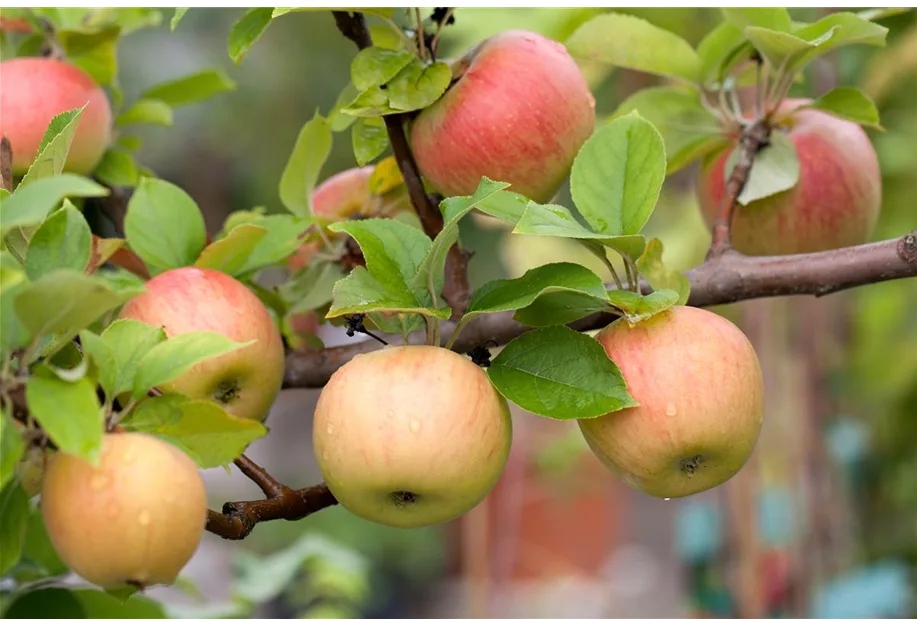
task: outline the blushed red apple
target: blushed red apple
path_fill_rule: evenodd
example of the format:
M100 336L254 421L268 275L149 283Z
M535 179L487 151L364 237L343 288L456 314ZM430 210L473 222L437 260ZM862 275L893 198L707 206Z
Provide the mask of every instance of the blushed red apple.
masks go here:
M410 125L410 143L420 171L429 184L445 196L472 195L477 188L482 176L511 184L510 189L540 203L548 202L568 177L576 154L595 129L595 101L584 75L563 44L530 31L509 30L484 40L468 51L454 66L454 83L439 100L419 114Z
M592 419L579 420L579 426L591 450L606 467L632 487L650 495L665 498L685 497L720 485L736 474L749 459L759 436L763 413L763 378L755 350L741 330L729 320L704 309L678 305L632 326L622 317L604 328L595 338L621 370L630 394L640 405Z
M63 60L33 57L17 57L0 62L0 135L9 138L13 154L12 170L15 176L25 175L36 156L42 139L51 120L58 114L87 105L78 123L63 171L85 175L91 173L99 163L112 138L112 109L105 92L90 75L80 68Z
M264 421L282 385L285 362L284 348L279 330L267 308L248 287L233 277L215 270L191 267L167 270L146 282L146 291L130 300L122 309L119 317L163 327L168 337L195 331L213 331L239 342L255 340L253 344L203 361L188 370L175 380L161 387L163 392L176 392L192 398L215 401L220 404L230 413L239 417Z
M780 107L777 118L781 126L772 132L786 132L796 149L800 165L799 181L794 188L753 202L746 206L738 205L733 215L731 229L732 246L739 252L750 255L768 255L806 253L862 244L870 241L880 213L882 197L882 184L877 155L867 135L859 125L818 110L806 109L794 111L805 100L787 100ZM718 214L725 195L726 163L734 143L700 169L697 181L697 194L701 210L708 225L712 225Z

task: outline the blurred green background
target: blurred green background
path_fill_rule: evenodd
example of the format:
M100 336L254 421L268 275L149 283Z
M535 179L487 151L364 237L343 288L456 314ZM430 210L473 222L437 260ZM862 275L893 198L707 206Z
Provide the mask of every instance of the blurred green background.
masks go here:
M300 521L263 524L241 544L211 538L189 568L187 589L155 592L175 615L302 616L466 616L479 611L492 616L659 616L661 611L681 615L728 616L742 609L769 616L913 616L917 560L917 284L907 280L865 287L817 300L803 297L745 303L717 309L740 323L759 349L769 381L767 426L754 460L729 489L663 508L631 493L591 465L576 471L584 447L559 425L526 426L531 437L523 451L528 491L544 490L563 538L578 534L588 522L563 497L574 483L593 481L610 525L606 565L586 572L560 568L514 578L514 566L497 573L496 560L507 545L545 563L534 548L522 548L523 522L491 524L487 546L476 545L461 525L404 532L366 523L336 507ZM119 77L128 103L151 85L210 67L222 67L237 84L236 90L176 111L172 128L142 128L139 159L159 176L184 187L202 207L213 232L229 212L261 205L279 212L278 181L300 128L317 110L327 114L346 82L355 47L338 33L329 12L295 13L276 20L237 67L226 53L227 34L243 9L191 9L173 34L168 31L169 9L161 26L132 33L119 48ZM885 132L868 131L878 153L884 178L882 218L874 239L892 238L917 227L914 187L917 176L917 19L911 12L882 21L890 30L886 48L851 46L814 64L797 94L815 96L835 85L858 85L877 102ZM550 238L511 236L480 221L467 220L461 232L466 246L476 251L471 266L473 283L520 274L531 266L562 259L581 262L607 278L604 269L574 247ZM528 28L561 41L601 9L459 9L441 41L440 56L454 56L485 36L510 28ZM646 233L663 239L667 264L684 270L701 262L710 240L693 198L693 167L670 178ZM294 391L271 419L277 444L266 441L254 459L297 487L316 479L308 434L314 393ZM584 67L594 88L600 121L635 90L658 81L637 72ZM614 9L642 16L696 44L721 17L716 9ZM338 135L321 178L355 165L348 133ZM222 470L214 479L213 504L256 496L243 482L228 483ZM672 549L654 554L653 539L634 530L652 528ZM559 592L556 605L530 600L545 590ZM796 19L815 19L823 9L793 9ZM488 575L473 579L483 587L464 587L477 564ZM219 601L204 590L217 579L224 582ZM669 576L674 581L657 594L653 585ZM544 422L520 412L516 424Z

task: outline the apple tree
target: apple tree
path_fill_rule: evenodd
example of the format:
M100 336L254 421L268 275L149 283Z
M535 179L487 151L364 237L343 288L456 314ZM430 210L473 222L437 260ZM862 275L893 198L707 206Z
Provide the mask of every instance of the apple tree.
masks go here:
M207 532L240 541L261 521L302 519L334 505L382 526L417 527L454 521L483 501L501 477L513 440L510 403L542 419L573 421L609 476L656 498L684 498L728 482L750 458L759 436L767 398L758 356L741 329L709 306L783 295L828 293L917 275L917 231L874 242L882 200L881 168L865 128L881 129L877 108L865 93L847 85L816 94L804 79L807 66L843 46L884 46L890 10L831 13L815 21L797 21L784 9L723 9L720 23L695 46L660 26L622 12L600 12L561 42L527 30L508 30L482 40L456 58L440 58L437 44L462 9L250 8L228 32L228 54L238 64L274 21L299 11L319 11L354 45L349 80L332 108L305 118L286 165L276 177L281 206L270 212L238 208L212 233L192 195L138 162L135 125L168 125L175 109L236 88L224 71L207 70L157 85L127 102L118 82L117 49L132 32L166 23L174 31L188 8L167 14L151 9L18 9L3 12L0 93L2 240L0 371L0 575L9 583L2 611L23 618L54 597L76 615L159 612L141 593L151 586L173 584ZM471 214L486 215L515 234L570 240L607 267L611 283L578 262L553 262L472 288L461 226ZM313 452L325 482L300 489L283 484L245 455L250 443L270 436L269 411L282 388L323 387L312 423ZM698 202L711 235L706 261L685 273L666 266L663 242L644 233L668 176L694 165ZM620 102L607 120L596 116L596 97L580 69L582 63L628 69L660 80ZM265 497L209 510L200 469L234 466L259 487ZM366 339L344 347L325 347L316 333L322 323ZM351 145L355 167L334 173L324 167L335 141ZM85 216L90 209L112 220L118 237L96 233ZM285 268L287 281L269 288L259 279L271 268ZM95 587L67 587L59 580L70 573ZM557 201L561 186L569 185L571 203ZM114 610L107 596L131 599Z

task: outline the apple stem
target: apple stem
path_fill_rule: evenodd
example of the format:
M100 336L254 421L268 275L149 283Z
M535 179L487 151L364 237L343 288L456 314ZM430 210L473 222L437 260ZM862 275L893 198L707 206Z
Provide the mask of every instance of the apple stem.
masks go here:
M726 186L726 195L724 199L718 216L713 225L711 246L707 254L707 260L716 258L722 255L731 248L730 238L731 220L738 203L738 199L747 183L755 158L760 149L768 143L771 130L770 125L766 118L759 118L744 128L738 145L739 157L729 176Z

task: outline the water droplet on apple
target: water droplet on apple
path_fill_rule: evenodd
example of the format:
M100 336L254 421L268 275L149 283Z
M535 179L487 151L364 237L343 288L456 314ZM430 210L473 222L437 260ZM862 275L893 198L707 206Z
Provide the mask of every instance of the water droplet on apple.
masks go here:
M668 497L664 498L664 501L668 501L672 500Z
M409 424L409 430L413 433L418 433L422 427L422 423L416 419L412 419Z
M108 476L103 473L97 473L93 475L90 481L90 486L92 490L98 492L104 490L108 485L110 481Z
M333 424L328 424L327 429L327 431L328 435L332 435L334 432L335 428Z
M673 402L668 402L665 412L666 416L673 417L677 415L677 405Z
M150 524L151 518L149 511L144 509L139 514L138 519L138 523L142 526L147 526Z

